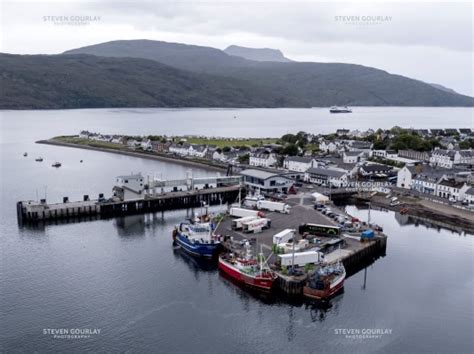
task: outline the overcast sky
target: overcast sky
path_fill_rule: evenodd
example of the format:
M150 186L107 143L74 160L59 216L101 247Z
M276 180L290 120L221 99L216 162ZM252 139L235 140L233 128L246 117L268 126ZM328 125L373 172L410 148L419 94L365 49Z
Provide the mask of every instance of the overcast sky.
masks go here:
M473 8L470 1L444 3L407 1L392 3L380 1L362 4L354 1L342 3L311 1L228 1L224 0L188 1L55 1L51 2L37 1L2 1L1 52L28 54L54 54L77 47L118 39L151 39L202 45L223 49L232 44L251 47L268 47L281 49L287 57L299 61L341 62L362 64L428 82L441 84L464 94L473 95ZM60 20L54 16L67 16ZM92 20L83 19L88 15Z

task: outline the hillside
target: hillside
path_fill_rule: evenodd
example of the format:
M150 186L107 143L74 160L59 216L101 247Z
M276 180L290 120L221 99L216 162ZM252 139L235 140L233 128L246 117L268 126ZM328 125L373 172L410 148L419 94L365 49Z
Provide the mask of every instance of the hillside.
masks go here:
M28 55L22 56L18 55L0 54L0 87L2 88L0 96L0 109L48 109L71 108L130 107L273 107L277 96L251 84L237 79L232 79L203 74L198 74L173 68L150 60L130 58L106 58L87 55Z
M424 82L397 75L390 74L381 70L354 64L297 62L260 62L229 55L215 48L147 40L133 40L129 41L114 41L67 51L66 54L75 54L79 53L113 57L135 57L149 59L181 69L242 80L257 87L261 87L265 92L274 92L274 106L296 106L303 107L341 105L364 106L474 106L474 98L450 92L443 91Z
M291 62L291 60L285 57L281 51L277 49L263 48L250 48L232 45L223 50L226 54L239 57L250 60L258 61L287 62Z

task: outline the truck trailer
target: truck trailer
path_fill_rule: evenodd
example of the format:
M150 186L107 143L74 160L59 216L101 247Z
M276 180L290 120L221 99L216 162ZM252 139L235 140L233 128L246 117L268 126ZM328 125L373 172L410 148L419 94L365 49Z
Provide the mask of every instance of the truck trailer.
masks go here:
M259 200L257 203L257 209L280 212L281 213L289 214L290 212L290 207L288 204L280 202L276 202L264 200Z
M232 220L231 224L231 228L234 230L241 229L243 224L243 223L254 220L258 219L258 217L256 216L247 216L245 217L239 218Z
M297 230L291 229L286 229L278 233L273 236L273 244L280 245L278 244L283 244L294 238L296 231Z
M252 233L250 232L257 233L262 231L262 230L270 227L271 223L270 219L264 218L261 218L253 220L242 223L242 228L243 232L248 233Z
M241 208L233 207L231 208L230 209L230 214L231 216L240 218L249 216L262 217L265 215L260 211L247 209Z
M307 251L303 252L294 252L294 266L303 266L310 263L317 263L323 260L325 256L321 252L313 251ZM293 266L293 253L289 253L285 254L278 255L282 266Z

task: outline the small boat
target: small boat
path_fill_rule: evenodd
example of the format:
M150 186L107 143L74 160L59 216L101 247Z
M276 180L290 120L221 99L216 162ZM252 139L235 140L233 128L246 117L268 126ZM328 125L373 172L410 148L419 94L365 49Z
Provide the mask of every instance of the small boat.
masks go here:
M43 160L43 158L41 157L39 157L35 159L35 161L40 162L44 161Z
M404 215L405 214L409 211L409 209L405 207L403 207L402 209L401 207L400 214Z
M80 160L80 163L83 163L83 160Z
M28 153L26 152L24 152L23 156L26 157L28 156Z
M346 106L342 107L335 106L331 106L329 111L331 112L329 113L352 113L352 110Z
M60 162L56 162L52 164L52 167L56 167L57 168L61 167L61 163Z
M345 268L341 262L330 265L321 265L314 273L309 276L306 286L303 287L303 295L312 299L323 300L327 299L339 292L343 287L346 274Z
M246 251L244 256L237 256L233 253L228 253L220 255L219 259L218 268L224 273L234 280L241 284L245 285L258 290L268 291L272 289L273 284L276 279L276 274L267 266L262 253L259 254L260 262L250 254L250 246L247 242L246 246Z
M209 222L183 222L177 228L176 226L173 232L173 238L174 242L187 252L193 255L211 258L215 256L221 247L220 243L212 233L212 224Z

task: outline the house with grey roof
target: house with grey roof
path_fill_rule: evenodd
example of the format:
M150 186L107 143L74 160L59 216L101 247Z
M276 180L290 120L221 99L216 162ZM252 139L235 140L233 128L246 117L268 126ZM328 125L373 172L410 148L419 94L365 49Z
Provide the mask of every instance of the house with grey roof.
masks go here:
M317 161L312 157L293 156L289 156L284 159L283 165L284 169L286 169L292 171L300 172L304 172L310 168L312 167L316 167L317 165Z
M331 187L329 186L338 187L342 187L347 186L348 178L348 173L345 171L337 169L327 168L314 167L309 169L305 172L305 176L304 178L306 182L313 183L322 186Z
M276 172L271 172L263 170L255 169L246 169L239 172L243 177L243 182L246 187L251 191L265 193L276 193L280 192L287 193L292 186L294 182L289 176L289 174Z

